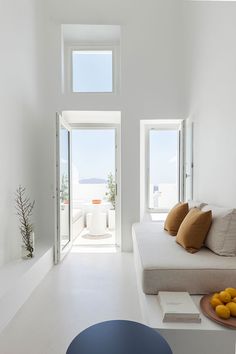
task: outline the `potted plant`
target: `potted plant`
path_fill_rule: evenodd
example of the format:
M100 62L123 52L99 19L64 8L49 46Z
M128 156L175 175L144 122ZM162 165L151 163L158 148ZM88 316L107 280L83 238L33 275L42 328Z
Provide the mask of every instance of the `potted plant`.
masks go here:
M22 238L22 258L25 259L33 258L35 249L34 246L34 238L33 225L31 221L32 212L35 204L35 201L31 202L29 198L25 195L25 187L24 189L21 185L17 188L16 192L16 196L15 200L16 204L17 215L19 219L19 223L20 223L19 227Z
M106 194L108 202L110 202L112 207L111 208L108 212L108 226L111 230L115 229L115 215L116 197L116 184L115 179L112 173L109 173L107 183L107 188L108 190Z

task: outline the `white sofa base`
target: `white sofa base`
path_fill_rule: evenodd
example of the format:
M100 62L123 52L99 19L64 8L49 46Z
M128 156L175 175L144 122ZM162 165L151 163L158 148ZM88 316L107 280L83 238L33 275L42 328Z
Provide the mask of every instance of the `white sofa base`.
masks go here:
M162 323L162 313L157 299L157 295L148 295L143 292L142 278L140 275L142 268L139 252L136 251L137 243L134 241L134 260L136 272L137 285L140 305L143 323L157 331L166 339L172 349L173 354L214 354L218 353L231 354L235 354L235 331L219 325L205 317L202 313L201 316L201 323ZM191 296L198 308L201 296L197 295ZM157 237L156 231L161 225L160 224L152 229ZM133 233L137 230L138 224L133 226ZM149 229L150 225L145 225ZM133 235L135 241L135 235Z
M136 261L138 276L141 280L143 292L147 294L156 294L160 291L186 291L192 294L204 294L217 291L227 287L236 287L236 257L229 257L219 256L215 254L207 248L203 248L198 252L194 254L190 254L175 242L175 237L169 235L163 228L163 224L159 222L148 222L146 223L138 223L133 225L132 230L134 254Z

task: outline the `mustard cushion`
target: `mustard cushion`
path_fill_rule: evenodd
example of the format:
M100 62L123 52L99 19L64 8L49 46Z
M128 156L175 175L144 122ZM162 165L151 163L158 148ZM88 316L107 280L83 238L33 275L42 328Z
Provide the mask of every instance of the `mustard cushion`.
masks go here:
M164 226L164 228L170 235L175 236L176 236L180 226L182 222L188 213L189 212L189 208L188 203L178 203L170 210L167 216Z
M183 221L179 229L177 234L176 241L178 243L188 251L188 252L193 253L197 252L202 246L204 242L211 225L212 221L212 214L211 210L204 212L196 208L192 208L189 212Z

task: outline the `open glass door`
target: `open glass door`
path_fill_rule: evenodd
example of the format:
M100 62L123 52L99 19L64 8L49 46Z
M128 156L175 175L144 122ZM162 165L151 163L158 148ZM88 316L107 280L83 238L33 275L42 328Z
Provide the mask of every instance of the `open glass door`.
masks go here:
M153 212L166 213L171 208L180 200L179 179L180 164L179 153L179 130L178 126L166 126L164 127L153 127L149 129L148 173L148 189L149 193L148 202L148 209Z
M184 132L185 132L184 136L185 140L184 145L184 197L185 201L188 201L193 199L193 124L192 120L189 118L184 121Z
M70 171L71 151L71 135L70 128L64 120L60 114L57 114L57 230L55 260L56 263L60 262L69 251L72 245L71 238L71 175Z

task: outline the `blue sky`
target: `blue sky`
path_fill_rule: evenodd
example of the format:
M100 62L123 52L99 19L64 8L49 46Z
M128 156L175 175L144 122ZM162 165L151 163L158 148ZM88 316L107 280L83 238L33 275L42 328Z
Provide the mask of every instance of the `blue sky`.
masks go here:
M103 129L88 130L84 129L80 130L72 130L72 159L74 164L78 171L80 179L95 178L107 179L108 175L111 171L114 175L115 167L115 132L111 129L107 130ZM177 173L177 155L178 131L160 131L152 130L150 133L150 146L152 152L150 156L150 182L155 185L162 183L176 183Z
M93 129L85 130L87 129L78 130L77 129L72 131L72 159L73 163L77 169L79 174L79 179L95 178L99 178L107 180L107 176L111 171L114 175L115 169L115 133L114 129Z
M112 129L80 129L72 131L72 160L73 164L77 169L80 179L95 178L107 179L108 175L111 171L114 175L115 169L115 131ZM178 131L164 131L150 130L150 149L152 152L150 155L150 184L157 185L160 183L176 183L177 179L177 157L178 135ZM66 171L66 163L68 151L67 148L67 131L63 130L61 133L61 145L62 167L62 173Z
M112 92L112 51L73 51L72 55L73 67L73 92Z
M177 156L178 132L169 130L150 130L150 151L153 151L150 155L150 183L157 185L160 183L176 183L177 173Z

